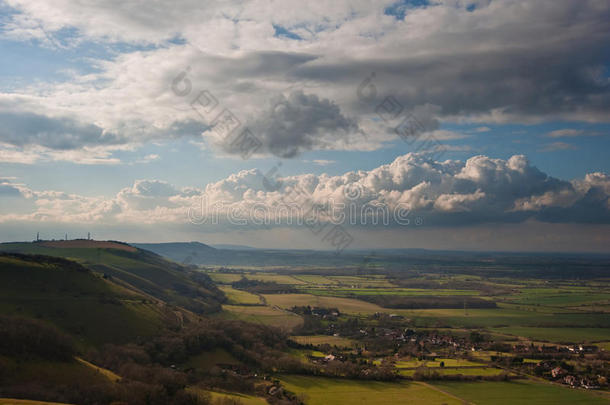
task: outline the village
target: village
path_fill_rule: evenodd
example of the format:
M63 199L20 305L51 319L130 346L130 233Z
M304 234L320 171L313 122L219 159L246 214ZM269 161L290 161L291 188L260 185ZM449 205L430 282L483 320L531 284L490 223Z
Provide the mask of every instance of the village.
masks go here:
M311 331L338 338L348 338L358 343L350 349L324 344L310 348L319 350L324 354L310 355L309 359L313 364L327 365L339 362L366 362L380 366L390 364L396 367L395 372L400 378L413 379L418 378L453 379L467 370L470 378L476 370L494 368L504 372L505 378L510 379L522 375L533 376L574 388L593 390L607 387L607 361L610 356L606 351L593 344L560 345L541 342L530 342L518 341L513 344L495 341L491 335L474 330L470 331L423 329L404 325L409 322L401 315L376 313L364 320L344 315L337 308L306 307L293 307L294 312L310 318L307 324L315 327ZM442 373L425 373L421 371L444 369ZM466 366L446 366L462 360ZM316 330L315 325L324 327ZM487 370L484 375L492 375Z

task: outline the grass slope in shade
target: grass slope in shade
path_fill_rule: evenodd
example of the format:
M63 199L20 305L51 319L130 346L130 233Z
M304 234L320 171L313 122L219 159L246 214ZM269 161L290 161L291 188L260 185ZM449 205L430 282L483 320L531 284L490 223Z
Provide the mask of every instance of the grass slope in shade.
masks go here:
M156 304L144 302L143 297L111 284L76 263L57 258L29 257L20 258L0 255L0 313L11 315L37 318L51 322L67 332L88 343L99 344L110 342L126 342L139 337L151 336L163 326L165 314Z
M12 397L36 398L30 390L32 380L38 382L59 397L54 399L58 401L65 400L64 396L76 385L81 386L109 387L116 383L106 376L87 365L75 360L67 362L61 362L41 360L30 360L24 361L0 356L0 362L7 373L2 383L8 390L4 392L13 392ZM4 404L4 401L14 401L10 399L1 399L0 404ZM19 396L14 392L19 391ZM5 402L9 403L20 403L18 402ZM30 402L34 404L38 402Z
M551 384L526 381L518 381L514 382L436 382L431 384L440 389L468 401L481 405L504 405L525 404L548 405L606 405L610 403L610 399L604 398L591 393Z
M193 368L208 371L215 366L220 365L241 365L242 363L224 349L216 349L212 351L206 351L190 358L183 366L185 368Z
M220 310L220 303L223 299L223 295L205 274L198 274L200 283L193 281L185 272L185 268L177 263L170 262L154 253L134 248L126 244L97 241L83 241L88 243L78 247L74 247L74 241L57 241L53 242L25 243L0 243L0 251L27 254L35 254L66 258L76 261L88 268L100 273L106 274L125 283L143 292L168 303L178 305L196 312L214 312Z
M445 404L449 405L462 404L459 400L425 385L417 383L395 383L371 381L359 381L318 377L284 375L279 377L286 389L305 398L305 405L353 405L357 404L378 405L385 405L414 404L419 403L428 405Z

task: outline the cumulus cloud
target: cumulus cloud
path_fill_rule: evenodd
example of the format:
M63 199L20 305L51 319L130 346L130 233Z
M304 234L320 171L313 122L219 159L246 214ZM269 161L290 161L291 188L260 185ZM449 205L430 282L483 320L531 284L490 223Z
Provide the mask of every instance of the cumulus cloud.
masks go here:
M8 0L12 10L2 32L15 39L60 40L67 36L74 45L87 41L149 45L147 49L127 52L120 48L108 59L93 61L96 71L71 77L70 83L43 83L0 96L18 101L2 120L10 124L1 135L3 141L17 145L32 144L57 149L140 142L167 136L201 136L211 123L197 115L188 105L199 92L209 90L221 107L230 109L246 126L250 120L265 142L264 152L289 157L311 149L349 149L370 150L382 146L388 135L377 122L376 108L388 94L394 96L408 112L426 104L438 106L437 117L445 121L504 122L536 122L559 119L607 123L610 104L610 86L605 71L610 50L610 5L603 1L540 0L525 2L507 1L477 2L472 9L465 2L439 1L419 7L391 7L394 2L336 1L306 5L294 1L207 2L204 8L198 1L188 0L142 8L139 1L126 0L118 8L114 1L42 1ZM188 69L188 95L178 96L171 90L173 79ZM308 84L301 94L295 89L286 95L277 95L297 82ZM375 74L365 98L359 90L364 79ZM288 104L279 112L268 105L282 96ZM370 137L365 141L355 136L361 129Z
M610 224L610 176L604 173L592 173L579 180L565 181L549 176L530 164L524 156L516 155L507 160L476 156L464 161L435 161L418 154L406 154L389 163L368 171L348 172L338 176L308 174L282 177L275 173L262 173L255 169L242 171L201 189L189 187L179 188L160 180L138 180L132 186L123 189L113 198L94 198L52 191L35 191L6 179L0 185L0 193L22 198L35 203L32 212L20 214L8 213L1 216L1 220L48 221L75 223L137 223L186 225L189 221L206 225L208 230L220 227L294 226L299 223L298 219L313 212L325 221L364 227L387 225L393 227L404 225L407 218L423 217L426 224L445 227L493 223L515 223L533 219L545 222Z
M283 158L292 158L305 151L314 150L339 149L341 144L345 145L341 149L349 149L350 138L362 139L364 135L358 126L355 120L345 117L338 106L328 99L321 99L315 95L306 94L301 91L292 91L287 96L281 95L271 100L270 106L253 120L249 122L248 126L262 144L261 150ZM240 154L241 150L230 143L224 143L226 152Z

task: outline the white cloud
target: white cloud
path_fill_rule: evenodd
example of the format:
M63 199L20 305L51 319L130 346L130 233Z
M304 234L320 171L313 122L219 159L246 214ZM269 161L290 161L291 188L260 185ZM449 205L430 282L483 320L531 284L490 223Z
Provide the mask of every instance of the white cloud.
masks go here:
M562 137L571 137L580 136L584 134L584 130L568 129L563 129L559 130L555 130L545 134L549 137L555 138Z
M573 129L561 129L559 130L555 130L547 133L546 136L553 138L569 137L592 136L598 136L602 135L602 132L593 131L589 131Z
M142 158L135 161L136 164L146 164L154 161L160 159L160 156L157 154L148 154Z
M18 147L10 144L0 143L0 162L30 165L43 162L58 161L70 162L75 164L88 165L112 165L119 164L122 162L117 158L111 156L116 150L127 150L131 147L126 145L110 147L98 146L90 147L86 146L79 149L67 150L57 150L39 146Z
M491 128L490 128L486 126L482 126L474 129L473 132L480 133L491 131Z
M319 166L327 166L336 163L336 161L334 160L319 159L315 159L313 160L307 160L304 162L308 163L312 163Z
M610 104L610 92L603 68L608 47L610 8L606 2L592 0L580 2L577 14L571 0L538 0L526 4L510 1L481 2L472 12L461 2L434 2L426 7L407 8L404 20L383 12L393 2L327 1L307 5L294 1L207 2L204 6L193 0L164 3L154 2L143 8L139 1L41 1L9 0L8 4L16 9L4 32L14 38L80 43L90 41L154 45L145 51L119 52L109 59L94 61L96 72L72 77L69 83L38 84L10 93L0 94L0 110L9 124L0 134L0 140L16 145L35 144L55 149L145 142L166 137L187 136L198 139L211 122L197 115L188 105L201 91L208 90L219 101L219 108L229 108L245 126L251 124L261 130L260 137L272 142L264 151L287 157L309 149L373 150L387 143L387 133L374 124L375 110L384 97L393 95L409 113L426 104L437 106L436 118L449 121L496 122L538 122L551 119L567 119L606 123ZM288 111L301 117L290 122L298 129L292 132L268 108L270 100L296 94L302 83L304 95L319 106L296 104ZM189 66L190 94L180 97L171 91L172 81ZM375 97L362 97L359 86L374 71ZM295 40L275 35L278 26L301 37ZM440 130L438 136L452 139L459 135ZM360 130L367 134L366 140L352 136ZM25 126L33 117L39 125ZM488 130L484 125L475 131Z
M549 152L565 150L576 150L577 148L576 146L569 143L563 142L552 142L543 147L541 150L545 152Z
M188 211L197 213L204 202L207 215L207 230L239 226L229 220L229 216L246 219L244 224L254 227L261 225L252 219L264 214L271 221L268 225L284 226L296 223L298 214L290 209L292 202L298 207L326 207L327 211L320 211L323 218L339 220L355 209L357 223L366 227L372 224L371 215L380 215L379 206L387 210L389 227L400 223L394 215L407 212L425 218L427 224L439 226L469 225L493 222L519 222L529 219L554 222L610 223L610 176L603 173L591 173L581 180L569 182L550 177L529 164L525 156L514 156L507 160L476 156L464 161L437 162L415 153L399 157L391 163L368 171L348 172L339 176L305 174L296 176L269 178L256 169L242 171L200 189L190 187L178 188L166 182L155 180L138 180L131 187L123 188L114 198L88 197L54 191L36 191L3 179L1 186L4 191L35 203L35 208L31 212L19 214L9 212L0 217L4 222L14 220L77 223L130 224L161 224L188 225ZM219 215L222 219L213 225L211 218ZM385 222L383 217L378 217L378 225Z

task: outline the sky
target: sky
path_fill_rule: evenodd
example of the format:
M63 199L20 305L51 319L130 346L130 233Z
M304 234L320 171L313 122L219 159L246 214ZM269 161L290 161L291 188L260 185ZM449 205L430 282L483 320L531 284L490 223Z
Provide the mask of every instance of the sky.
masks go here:
M239 244L257 247L327 250L401 248L515 251L610 252L610 3L605 0L558 0L266 1L176 1L94 0L0 0L0 241L50 239L86 237L142 242L195 241L213 244Z

